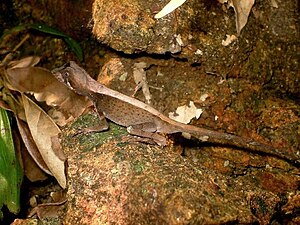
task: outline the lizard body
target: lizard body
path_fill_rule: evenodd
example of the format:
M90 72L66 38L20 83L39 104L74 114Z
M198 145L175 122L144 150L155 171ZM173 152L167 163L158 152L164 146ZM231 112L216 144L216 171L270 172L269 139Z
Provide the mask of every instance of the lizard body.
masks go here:
M56 78L78 94L88 96L92 101L97 111L103 112L104 116L108 119L119 125L126 127L129 133L139 136L150 138L160 145L166 145L166 139L160 133L170 134L172 133L183 132L188 133L199 140L217 144L228 145L250 150L254 152L267 154L276 156L280 158L284 159L293 163L298 163L299 158L295 156L288 156L279 150L270 146L265 145L247 138L243 138L235 135L220 132L181 123L173 120L167 117L152 107L138 100L111 89L101 84L89 76L85 70L80 67L74 62L71 61L69 66L66 66L53 70L53 73Z

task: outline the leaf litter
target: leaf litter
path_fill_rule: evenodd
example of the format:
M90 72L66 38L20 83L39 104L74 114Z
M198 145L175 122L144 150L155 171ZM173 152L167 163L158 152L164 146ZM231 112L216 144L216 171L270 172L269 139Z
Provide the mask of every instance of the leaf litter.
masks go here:
M44 173L54 176L62 188L66 188L65 160L58 138L61 129L56 124L62 126L78 117L92 104L87 98L78 95L68 89L53 77L52 73L48 70L40 67L34 67L39 61L39 57L33 56L8 63L8 68L4 70L4 75L3 80L5 88L5 96L4 101L1 105L13 111L16 117L18 127L25 146L29 154L28 154L24 164L27 168L25 172L26 176L32 181L42 180L45 179ZM35 101L44 102L51 107L51 115L57 118L52 118L39 106L30 98L34 97ZM29 167L30 162L35 162L38 167ZM28 168L34 168L30 171Z

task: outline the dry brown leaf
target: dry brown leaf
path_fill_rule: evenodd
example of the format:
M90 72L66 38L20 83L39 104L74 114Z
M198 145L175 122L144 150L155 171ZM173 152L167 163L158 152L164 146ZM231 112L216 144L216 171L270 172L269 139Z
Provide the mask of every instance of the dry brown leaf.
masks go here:
M163 9L154 16L155 19L157 19L161 18L170 13L183 4L186 0L171 0Z
M22 93L22 97L26 118L27 122L34 141L35 141L36 145L40 152L43 159L47 165L49 169L58 182L62 188L66 187L65 162L65 160L60 158L57 153L53 152L52 143L51 139L59 134L60 130L50 117L39 107L31 100L26 96Z
M59 129L50 117L40 108L23 94L14 96L11 93L8 97L12 98L9 105L12 107L17 118L18 126L21 135L29 154L24 158L26 166L25 171L26 175L31 181L42 180L46 178L45 174L40 169L56 178L59 184L64 188L66 187L65 167L64 163L65 159L58 140L57 135L60 131ZM6 70L5 74L7 79L4 81L5 86L12 90L20 91L21 93L26 92L34 93L40 101L45 101L50 105L60 104L61 102L65 102L64 96L60 96L66 92L73 94L56 80L50 71L42 68L29 67L34 65L39 61L39 57L28 57L26 58L9 64L10 68ZM20 119L27 121L28 125L24 122ZM70 107L71 108L75 107L73 103ZM58 96L55 95L55 90L58 94Z
M188 105L181 106L176 109L176 112L173 112L169 113L169 118L185 124L191 123L189 122L194 118L199 119L203 111L201 108L198 108L195 106L193 101L190 101Z
M46 180L48 177L35 162L31 156L26 149L23 149L22 152L22 160L24 169L24 173L27 178L32 182L41 181Z
M11 107L10 109L9 105L7 105L1 98L0 100L0 108L4 108L3 109L11 111Z
M92 104L86 97L77 94L67 88L53 77L52 73L48 70L43 68L37 67L29 67L25 68L15 68L7 70L7 78L9 82L9 88L21 92L29 93L33 93L35 97L38 101L45 101L47 105L57 107L64 117L65 118L58 118L58 124L61 126L65 125L66 123L82 114L86 108Z
M147 64L144 62L138 62L140 63L135 63L133 67L133 77L135 82L137 86L136 87L133 95L135 95L137 91L138 91L141 87L147 103L149 104L151 100L152 97L150 93L149 87L147 82L146 73L145 69L147 68Z
M256 0L231 0L230 2L229 0L229 5L233 7L235 12L236 18L236 24L237 34L239 35L241 31L246 24L253 5L254 5L255 1Z
M52 174L49 169L42 157L39 151L31 134L28 126L25 122L16 117L18 128L21 135L23 141L27 150L30 155L30 156L39 167L41 169L46 173L50 175L52 175Z
M38 64L40 60L41 59L37 56L29 56L24 58L23 58L19 60L13 61L11 61L8 65L9 68L22 68L34 66Z
M277 8L278 8L278 2L277 4L276 0L271 0L270 3L272 7Z
M61 211L65 208L65 204L67 201L68 200L64 199L59 202L47 203L37 205L29 214L28 217L31 217L36 214L39 219L55 217L58 217L59 211Z
M226 34L226 40L222 40L222 44L223 46L227 46L231 44L231 43L237 39L238 38L234 35L230 35Z

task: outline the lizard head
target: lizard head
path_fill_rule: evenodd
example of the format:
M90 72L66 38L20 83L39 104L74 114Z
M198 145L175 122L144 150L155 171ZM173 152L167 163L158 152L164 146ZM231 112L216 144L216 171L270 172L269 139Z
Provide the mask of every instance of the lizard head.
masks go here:
M88 76L85 70L78 66L75 62L71 61L70 63L66 64L63 66L53 70L52 73L59 81L65 84L68 88L81 95L88 95Z

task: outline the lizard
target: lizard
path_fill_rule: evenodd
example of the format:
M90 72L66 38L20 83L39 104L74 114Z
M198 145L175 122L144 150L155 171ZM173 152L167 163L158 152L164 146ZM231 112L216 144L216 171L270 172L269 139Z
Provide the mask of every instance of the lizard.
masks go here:
M101 117L104 117L117 124L126 127L128 132L133 135L151 139L159 145L166 146L166 138L161 134L169 134L181 132L189 134L200 141L235 147L257 153L261 153L274 156L285 160L293 164L300 164L300 158L290 154L284 153L278 149L255 141L249 138L242 137L232 134L217 131L181 123L169 118L151 106L135 98L128 96L109 88L95 80L82 68L72 61L69 63L59 68L54 69L52 73L57 79L79 95L87 96L92 101L97 112L101 112Z

